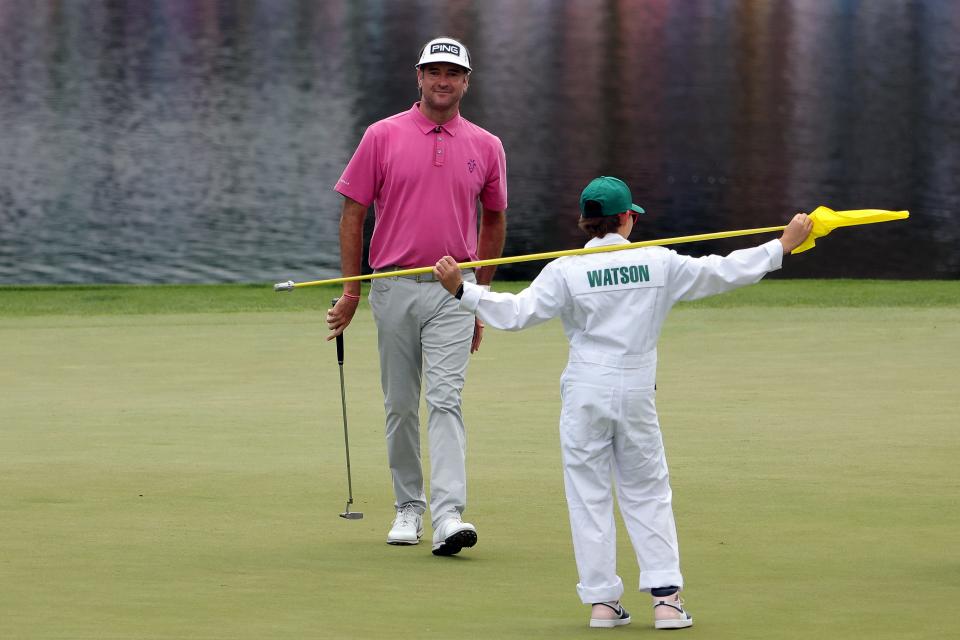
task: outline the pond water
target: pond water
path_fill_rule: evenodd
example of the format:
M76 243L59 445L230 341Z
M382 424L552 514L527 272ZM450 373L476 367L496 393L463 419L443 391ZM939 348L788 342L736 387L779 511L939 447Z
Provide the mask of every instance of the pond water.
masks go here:
M332 187L368 123L408 108L417 99L413 65L421 43L440 33L458 36L471 48L475 69L462 114L501 137L507 152L510 201L506 256L582 245L576 226L578 192L596 174L622 176L648 213L633 240L785 224L791 214L817 207L910 209L911 220L836 231L813 251L792 259L784 277L957 278L960 271L960 2L918 1L575 0L373 1L327 0L0 0L0 284L265 282L339 276L338 224L341 200ZM767 239L760 237L679 246L688 253L724 252ZM500 267L500 278L530 278L542 262Z

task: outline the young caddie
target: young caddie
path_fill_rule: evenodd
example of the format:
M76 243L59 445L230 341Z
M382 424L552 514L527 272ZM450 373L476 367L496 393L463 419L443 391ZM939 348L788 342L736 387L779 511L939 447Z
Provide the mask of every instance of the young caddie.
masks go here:
M569 362L561 377L560 437L565 487L579 581L577 589L582 602L591 605L590 627L614 627L630 623L631 615L619 604L624 588L616 569L616 545L612 483L616 488L620 510L641 567L639 589L652 594L655 629L689 628L694 622L679 596L683 583L667 465L655 404L657 343L666 315L677 302L702 298L758 282L766 273L779 269L784 255L803 243L813 225L805 213L793 216L780 238L749 249L735 251L727 256L689 257L659 246L563 257L548 264L527 289L515 295L488 291L463 279L455 261L448 255L436 263L434 273L446 290L460 300L460 307L475 313L484 323L499 329L520 330L559 316L569 341ZM581 194L579 227L591 238L585 247L625 244L643 209L634 203L628 186L617 178L600 177L590 182Z

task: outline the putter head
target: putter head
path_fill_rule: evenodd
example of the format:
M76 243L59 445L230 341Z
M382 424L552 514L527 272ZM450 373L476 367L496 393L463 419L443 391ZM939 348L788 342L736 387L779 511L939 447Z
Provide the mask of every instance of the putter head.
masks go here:
M274 292L290 291L294 291L294 283L291 279L290 281L279 283L274 284Z
M352 503L352 498L346 504L344 513L339 514L341 518L352 520L358 520L363 518L363 513L351 511L350 506Z

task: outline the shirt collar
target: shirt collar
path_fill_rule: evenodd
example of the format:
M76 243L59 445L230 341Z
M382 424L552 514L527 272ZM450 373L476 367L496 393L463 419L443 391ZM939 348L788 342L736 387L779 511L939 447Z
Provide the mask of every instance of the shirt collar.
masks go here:
M432 133L439 126L443 131L451 136L455 136L460 126L462 119L458 112L451 120L441 125L438 125L422 114L419 109L419 102L413 104L411 109L412 115L416 124L424 134Z
M588 241L585 246L587 248L599 246L622 244L629 244L629 241L616 233L609 233L602 238L593 238Z

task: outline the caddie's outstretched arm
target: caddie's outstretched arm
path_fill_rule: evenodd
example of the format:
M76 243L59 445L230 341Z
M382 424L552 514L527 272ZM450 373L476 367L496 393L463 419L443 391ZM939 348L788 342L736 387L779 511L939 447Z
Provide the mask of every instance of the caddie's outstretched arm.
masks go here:
M795 215L788 225L784 226L782 237L754 247L734 251L725 256L711 255L695 258L670 252L669 280L671 284L669 294L672 303L695 300L731 291L738 288L759 282L766 274L781 268L784 255L804 241L812 228L812 223L807 215L802 213Z
M497 329L516 331L539 324L557 316L568 301L567 290L552 263L548 264L526 289L517 294L487 291L482 287L463 281L456 262L450 256L445 256L434 266L434 273L447 291L461 299L461 307L475 313L478 318Z

